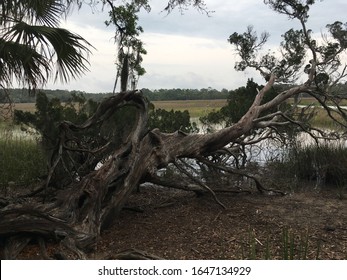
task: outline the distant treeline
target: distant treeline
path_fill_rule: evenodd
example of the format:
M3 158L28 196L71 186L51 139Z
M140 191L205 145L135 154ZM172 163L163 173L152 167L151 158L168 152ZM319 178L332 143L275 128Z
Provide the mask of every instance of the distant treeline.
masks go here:
M210 88L205 89L162 89L156 90L142 89L142 91L147 98L151 101L166 100L197 100L226 99L228 98L229 92L228 90L224 89L220 91ZM91 99L95 101L99 101L106 97L111 96L113 93L87 93L82 91L54 90L45 89L40 91L42 91L46 94L49 99L54 98L58 98L61 102L65 102L71 99L71 95L83 95L87 99ZM29 94L29 91L26 89L9 89L8 91L11 98L12 102L17 103L34 103L36 98L34 94ZM1 95L3 95L3 90L0 90L0 103L2 103L1 99Z
M49 99L56 98L62 102L66 102L71 98L73 94L78 95L83 95L87 99L91 99L95 101L99 101L105 97L110 96L112 93L102 93L96 94L88 93L81 91L76 91L60 90L58 89L54 90L44 89L39 91L44 92ZM35 94L32 92L29 93L28 89L22 88L24 89L20 89L8 89L9 94L12 102L17 103L35 103L36 99ZM0 104L1 102L1 97L3 94L3 90L0 90Z
M152 101L167 100L204 100L223 99L227 99L230 93L227 89L223 89L220 91L210 88L205 88L201 89L160 89L156 90L142 89L142 91L147 98Z
M226 89L218 90L210 88L196 89L162 89L152 90L144 88L142 91L147 98L151 101L181 100L203 100L226 99L235 91L233 90L230 91ZM54 98L58 98L61 102L65 102L71 99L72 95L82 95L87 99L91 99L98 102L104 98L112 95L112 93L87 93L83 91L72 91L55 89L57 90L44 89L43 91L49 99ZM16 103L34 103L36 98L34 94L29 94L28 89L9 89L8 91L12 101ZM334 85L336 86L334 92L346 95L347 91L347 83ZM7 103L7 98L4 98L4 93L2 89L0 89L0 103ZM279 91L291 87L288 85L277 86ZM303 96L308 96L310 95L303 94Z

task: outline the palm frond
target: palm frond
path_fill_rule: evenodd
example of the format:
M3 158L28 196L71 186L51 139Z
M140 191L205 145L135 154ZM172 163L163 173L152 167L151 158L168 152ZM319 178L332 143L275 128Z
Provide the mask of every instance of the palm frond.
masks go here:
M44 85L50 77L54 77L55 81L59 78L64 82L68 82L71 78L75 79L88 70L88 58L92 46L84 39L80 36L69 31L58 27L60 19L64 13L66 13L73 4L79 4L80 0L4 0L0 2L0 33L1 37L0 46L0 83L11 84L14 78L20 83L26 83L34 88L40 85Z
M47 77L49 76L50 69L48 64L46 58L28 46L24 44L20 44L16 42L6 41L0 38L0 82L2 86L6 85L8 86L12 84L13 79L17 80L20 83L24 84L28 84L35 89L39 84L43 84L47 81Z
M70 0L7 0L3 0L0 4L0 23L3 24L9 23L14 20L15 21L20 21L24 20L31 24L41 24L49 26L58 26L61 16L68 11L72 4L76 3L76 1Z
M27 15L29 15L31 22L37 24L37 23L49 26L58 26L61 15L65 12L65 6L60 2L62 1L52 0L44 0L46 1L38 0L30 0L32 1L27 1L29 5L27 7Z
M75 79L88 70L88 57L90 53L89 47L92 47L87 41L80 36L62 28L58 28L47 26L42 26L30 25L24 22L20 22L11 27L11 28L4 36L5 40L15 42L19 44L23 44L34 50L42 56L47 58L47 62L53 62L56 66L54 77L56 81L59 77L62 82L68 82L71 78Z

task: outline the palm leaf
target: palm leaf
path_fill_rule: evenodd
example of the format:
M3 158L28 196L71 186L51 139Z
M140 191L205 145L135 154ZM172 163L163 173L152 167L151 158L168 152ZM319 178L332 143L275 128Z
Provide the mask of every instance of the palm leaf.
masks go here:
M41 24L49 26L58 26L59 20L64 13L68 11L69 7L76 1L72 0L9 0L5 0L0 3L1 16L0 19L0 24L7 24L13 21L20 21L25 20L29 23L34 24Z
M26 6L27 9L26 14L29 15L30 21L34 23L38 23L49 26L58 26L60 17L65 12L65 7L60 1L52 0L44 0L46 1L38 0L26 0L27 5Z
M72 33L65 29L46 26L38 26L30 25L24 22L19 22L11 27L11 28L4 36L5 40L15 42L26 45L48 59L47 61L55 64L56 66L54 76L56 81L59 77L62 82L67 82L72 78L76 78L88 70L88 61L87 59L90 53L89 47L92 47L87 41L77 34Z
M0 2L0 22L1 26L0 31L1 36L0 53L0 83L11 84L13 78L22 83L27 83L31 86L35 87L41 84L43 86L52 75L56 81L59 77L63 82L67 82L72 78L76 78L88 70L88 57L91 45L79 35L72 33L65 29L58 28L59 20L72 4L78 4L79 0L5 0Z
M43 84L45 83L50 71L49 65L45 57L38 53L27 45L16 43L17 42L6 41L0 38L0 82L2 86L7 85L7 86L12 84L13 79L15 79L21 83L30 85L34 88L36 88L38 84Z

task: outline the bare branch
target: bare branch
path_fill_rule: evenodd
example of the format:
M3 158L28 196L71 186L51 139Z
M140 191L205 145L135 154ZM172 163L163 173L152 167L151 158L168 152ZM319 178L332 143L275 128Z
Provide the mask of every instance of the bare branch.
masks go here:
M217 204L218 204L224 209L226 209L226 207L217 197L213 190L205 184L199 180L197 179L184 169L178 164L175 162L174 164L177 168L179 170L189 178L197 184L201 186L203 188L207 190L213 197ZM181 162L184 164L184 163L182 160Z

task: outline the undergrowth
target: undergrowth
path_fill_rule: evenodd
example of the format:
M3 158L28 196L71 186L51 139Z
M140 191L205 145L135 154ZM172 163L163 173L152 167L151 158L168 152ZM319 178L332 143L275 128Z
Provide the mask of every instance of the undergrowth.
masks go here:
M273 161L267 163L267 167L271 172L278 182L287 180L288 182L287 187L294 190L304 185L311 186L315 188L324 188L338 191L337 192L339 197L342 199L347 191L347 148L344 143L333 142L307 145L303 145L297 141L286 149L282 160Z
M250 229L247 235L243 239L240 246L239 257L241 259L245 259L254 260L258 259L269 260L295 260L320 259L321 249L321 245L319 241L310 240L310 236L308 230L301 232L295 232L291 229L287 228L283 228L281 233L278 236L278 240L271 240L268 234L265 240L259 240L254 231Z
M38 143L34 138L19 134L15 134L2 125L0 131L0 186L3 188L7 188L8 186L27 185L31 184L46 172L45 161L44 155Z

